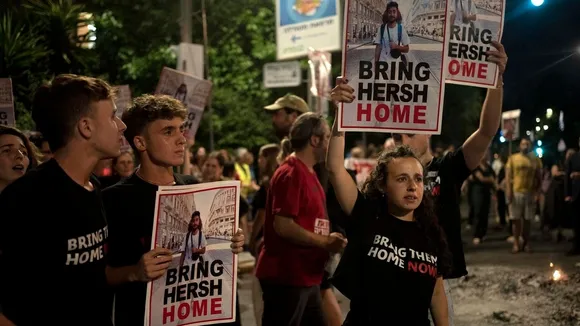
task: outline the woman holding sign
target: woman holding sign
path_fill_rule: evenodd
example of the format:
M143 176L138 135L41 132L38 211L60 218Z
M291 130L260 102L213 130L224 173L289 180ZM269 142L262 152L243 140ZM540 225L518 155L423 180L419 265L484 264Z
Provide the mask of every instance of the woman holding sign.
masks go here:
M423 181L424 167L409 147L400 147L381 153L376 166L360 191L344 167L344 133L339 132L336 120L327 154L327 166L337 199L345 213L351 216L345 227L349 241L342 259L335 273L333 284L351 300L351 309L343 325L430 325L428 314L430 309L436 326L449 325L447 301L442 276L451 267L446 241L432 209L430 198L423 195L424 189ZM332 93L334 101L351 101L350 93L341 91L339 86Z

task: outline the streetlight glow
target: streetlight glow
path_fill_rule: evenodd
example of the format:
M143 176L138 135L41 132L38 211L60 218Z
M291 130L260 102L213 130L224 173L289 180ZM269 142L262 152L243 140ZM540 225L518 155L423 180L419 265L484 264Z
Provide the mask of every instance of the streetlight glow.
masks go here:
M542 144L543 144L541 140L538 140L537 143L538 146L542 146Z
M500 136L500 137L499 139L501 143L504 143L506 140L504 136Z
M536 126L535 129L538 133L541 129L540 126Z
M548 125L544 125L543 128L544 130L548 130Z
M531 131L527 130L526 133L526 135L530 136L531 135Z
M544 0L531 0L532 5L533 5L537 7L541 6L544 2Z
M549 107L546 111L546 116L548 119L552 117L553 113L553 110L550 108Z
M537 117L536 120L537 124L538 123L540 122L540 118Z

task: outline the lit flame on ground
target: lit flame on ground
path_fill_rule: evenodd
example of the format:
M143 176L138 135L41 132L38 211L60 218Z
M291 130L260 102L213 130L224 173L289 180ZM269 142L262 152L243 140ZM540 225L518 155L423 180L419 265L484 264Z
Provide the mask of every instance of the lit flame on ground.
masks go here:
M555 270L553 273L553 280L556 281L560 280L562 276L560 271L559 270Z

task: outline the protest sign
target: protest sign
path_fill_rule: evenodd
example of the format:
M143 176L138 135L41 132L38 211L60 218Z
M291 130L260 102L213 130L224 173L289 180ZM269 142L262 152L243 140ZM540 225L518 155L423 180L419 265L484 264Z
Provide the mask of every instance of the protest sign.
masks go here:
M131 105L132 100L131 95L131 91L128 85L120 85L118 86L114 86L116 97L115 96L116 116L120 119L122 119L123 112ZM130 145L124 136L123 137L121 147L121 151L123 152L132 150Z
M365 159L349 158L345 160L345 168L356 172L356 182L359 189L361 189L365 181L366 181L377 164L377 159Z
M359 131L392 132L422 134L439 134L441 129L444 89L443 74L442 70L444 46L443 37L445 10L445 1L427 0L420 1L405 0L397 2L377 2L372 6L371 14L368 19L372 33L368 37L370 42L343 51L343 74L355 91L355 101L342 104L338 115L340 131ZM357 22L361 19L354 14L359 4L357 0L348 0L346 4L345 17L345 40L348 34L357 34Z
M157 193L153 233L152 250L156 247L164 247L174 251L173 260L168 270L164 276L148 284L146 305L145 326L170 325L209 325L235 321L236 311L237 271L237 255L233 254L230 247L231 241L239 222L240 181L225 181L187 186L171 187L160 187Z
M277 59L282 60L306 56L308 53L308 47L314 47L322 51L333 51L341 49L339 9L339 0L331 0L296 1L282 0L276 0L276 33Z
M496 64L488 62L486 52L495 49L491 44L492 40L500 41L503 28L505 9L505 0L447 0L447 15L448 19L446 37L447 44L445 82L472 86L492 88L496 87L498 72Z
M14 104L12 88L12 83L10 78L0 78L0 125L9 126L15 126L15 119Z
M310 80L310 92L316 99L316 106L314 112L321 114L324 116L328 116L328 100L330 100L331 85L330 81L331 77L331 53L329 52L315 50L312 48L308 48L308 55L309 61L308 61L310 72L309 76Z
M162 94L171 96L181 101L186 106L188 113L186 120L184 124L185 129L184 134L188 139L194 139L202 117L204 109L208 102L211 92L212 82L198 78L183 72L178 71L170 68L164 67L161 73L160 79L155 92L157 94Z
M509 111L502 112L501 128L504 138L510 141L518 139L520 137L519 124L519 119L521 114L521 110L513 110Z

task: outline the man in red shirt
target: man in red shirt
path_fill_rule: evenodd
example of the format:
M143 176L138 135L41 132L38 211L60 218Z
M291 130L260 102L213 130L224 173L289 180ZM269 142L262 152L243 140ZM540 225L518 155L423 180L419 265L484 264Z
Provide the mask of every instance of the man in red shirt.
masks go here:
M296 119L290 131L289 139L283 140L283 146L289 146L293 152L279 167L272 178L266 205L266 219L264 228L264 245L258 259L256 274L262 286L264 306L262 321L263 326L325 325L321 304L320 286L329 252L338 252L346 246L346 239L339 233L330 233L330 223L327 216L325 206L326 199L324 191L312 167L324 159L330 136L330 130L327 123L320 115L313 113L305 113Z

